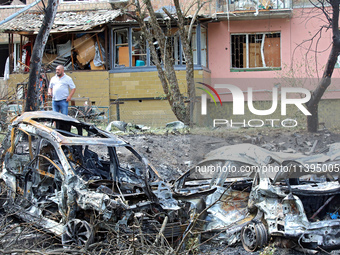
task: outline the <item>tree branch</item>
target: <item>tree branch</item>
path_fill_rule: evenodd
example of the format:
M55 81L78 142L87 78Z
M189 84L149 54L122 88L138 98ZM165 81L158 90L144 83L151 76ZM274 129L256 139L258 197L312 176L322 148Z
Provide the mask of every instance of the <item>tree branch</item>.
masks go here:
M188 32L188 40L190 44L192 33L192 29L193 27L198 14L201 9L205 4L207 2L203 2L197 9L191 21Z

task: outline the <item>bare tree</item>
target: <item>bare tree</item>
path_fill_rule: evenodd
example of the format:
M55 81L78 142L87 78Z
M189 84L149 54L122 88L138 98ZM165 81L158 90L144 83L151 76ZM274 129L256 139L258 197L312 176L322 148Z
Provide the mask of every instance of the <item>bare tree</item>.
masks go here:
M193 56L191 44L192 31L198 14L206 1L195 1L189 6L188 10L182 10L179 0L172 0L177 13L172 13L164 7L163 10L167 17L159 21L150 0L143 0L145 1L135 0L135 14L127 13L137 21L141 28L150 49L152 60L157 69L159 78L161 82L163 90L170 105L172 110L177 118L187 124L191 124L191 117L195 102L196 93L195 92L194 71ZM179 35L185 60L186 68L186 83L187 95L180 91L179 83L175 69L175 61L173 52L173 48L170 42L174 27L178 28ZM196 8L191 20L186 18L186 13L192 8Z
M316 88L312 93L310 101L306 104L307 108L312 115L307 116L307 127L309 132L317 132L318 126L318 105L324 93L331 83L331 79L338 56L340 52L340 42L339 19L339 8L340 0L327 0L323 1L319 0L318 2L319 6L313 5L322 11L326 18L329 24L328 28L332 29L332 35L333 33L331 51L328 58L322 77Z
M57 12L58 0L48 0L48 4L46 8L43 9L44 13L44 19L34 44L30 66L30 69L28 85L27 98L25 109L25 111L34 111L38 109L37 101L38 102L37 98L38 92L40 88L39 83L40 74L42 59L44 50Z

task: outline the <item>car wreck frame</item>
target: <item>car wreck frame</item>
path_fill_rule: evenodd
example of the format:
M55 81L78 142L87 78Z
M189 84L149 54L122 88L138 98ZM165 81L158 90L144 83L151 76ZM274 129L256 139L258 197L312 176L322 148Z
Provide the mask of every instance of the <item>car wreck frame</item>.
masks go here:
M0 174L1 204L6 211L14 212L20 218L60 237L65 248L74 245L87 246L95 241L106 240L105 231L113 230L128 233L132 231L130 226L135 220L139 221L144 231L154 237L166 220L166 224L163 234L166 239L181 236L186 228L190 206L174 199L170 188L162 179L146 158L137 153L127 142L110 133L106 132L95 127L59 113L42 111L24 113L13 120L9 132L2 145L2 169Z
M157 240L156 234L162 229L162 235L166 238L176 240L183 244L185 238L195 225L198 234L204 238L213 234L214 240L226 242L230 245L240 240L247 251L253 251L266 245L270 238L285 238L292 241L296 246L312 249L334 249L340 247L340 220L338 215L340 200L339 171L334 171L340 164L340 144L332 144L326 153L310 156L279 152L272 152L251 144L244 144L222 147L209 153L204 160L176 180L172 187L162 180L154 167L127 142L108 132L99 129L94 126L55 112L27 112L15 118L2 144L0 183L0 204L6 211L14 213L20 218L60 237L64 247L70 247L74 245L88 247L92 242L108 240L110 231L132 234L134 223L138 222L143 233L153 240ZM263 169L279 169L269 172ZM320 171L309 171L318 167Z
M298 153L273 152L252 144L242 144L222 147L208 153L203 160L180 177L174 184L174 191L177 198L180 194L187 197L187 201L195 202L195 194L211 193L204 198L207 208L204 230L209 234L207 238L213 236L216 241L225 242L229 245L241 241L246 250L252 252L267 245L271 238L283 238L292 243L291 247L316 250L321 249L329 250L340 248L340 218L338 214L340 199L339 170L340 162L340 143L336 143L329 146L327 154L305 155Z

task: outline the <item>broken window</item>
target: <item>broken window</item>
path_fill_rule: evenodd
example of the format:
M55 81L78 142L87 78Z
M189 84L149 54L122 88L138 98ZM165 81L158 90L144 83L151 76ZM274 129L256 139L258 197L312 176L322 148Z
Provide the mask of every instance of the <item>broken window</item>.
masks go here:
M54 193L55 190L61 190L61 184L62 180L61 175L63 174L61 171L62 167L58 156L56 150L52 144L44 138L41 142L40 150L34 170L33 174L35 175L35 180L38 180L35 187L37 188L36 193L39 193L41 195L45 195L50 193Z
M198 49L197 41L197 37L196 30L193 30L191 38L190 45L192 50L193 58L193 64L196 65L198 64L198 51L201 49ZM181 44L180 46L182 50L182 60L183 58L182 64L185 65L186 63L185 55Z
M178 34L174 35L176 36L171 37L171 41L173 48L173 55L175 63L175 65L180 65L178 64L182 63L181 54L182 50L181 48L180 39Z
M195 64L199 63L197 61L197 42L196 31L193 31L191 41L191 45L193 56L193 63Z
M128 29L120 29L115 31L115 57L114 66L117 67L129 67L129 59L130 57L129 52L129 48Z
M139 67L147 67L154 66L155 64L151 55L146 38L140 28L117 28L113 30L114 51L113 62L114 68ZM167 31L166 47L168 59L172 57L174 61L174 65L178 66L186 64L185 58L178 30L178 28L172 28ZM201 62L203 66L207 66L207 44L206 29L202 27L201 39L199 39L195 29L192 34L191 44L193 55L194 64L197 65ZM153 43L156 49L156 52L159 58L160 62L162 62L160 48L158 47L158 43L156 39L154 39ZM201 56L199 56L198 52L201 52ZM200 40L199 44L197 40Z
M166 45L167 55L166 59L168 60L171 56L174 62L174 65L185 65L185 57L183 52L180 38L178 30L178 28L171 28L169 31L169 36L167 36ZM156 47L156 51L158 56L161 63L163 62L163 59L161 59L161 54L159 46L157 41L155 41L154 44ZM150 56L151 60L150 63L151 65L155 65L153 59L152 61L152 56Z
M145 66L146 64L147 52L146 39L142 32L140 28L133 28L132 31L132 66Z
M71 145L69 146L62 146L63 151L73 169L76 174L80 176L85 180L101 180L105 179L107 180L112 179L112 173L110 173L112 160L109 151L109 147L93 145Z
M207 29L205 27L201 26L201 35L200 39L201 47L201 65L207 67L208 67L207 56Z
M262 33L240 34L231 34L231 51L232 49L231 58L231 68L241 68L245 69L252 68L270 68L281 67L281 52L280 33Z
M142 187L143 179L150 182L155 181L158 177L156 173L150 167L150 165L146 166L140 155L136 151L130 147L124 147L118 146L120 147L115 147L116 154L118 162L118 170L120 170L116 172L116 180L120 183L124 183L124 187L121 188L126 192L131 192L131 189L134 193L138 193L142 192L141 187ZM148 167L148 169L145 168ZM129 187L129 189L126 188Z
M15 157L20 158L21 164L23 165L31 160L36 153L38 138L27 133L19 129L18 128L15 132L14 153L12 157Z

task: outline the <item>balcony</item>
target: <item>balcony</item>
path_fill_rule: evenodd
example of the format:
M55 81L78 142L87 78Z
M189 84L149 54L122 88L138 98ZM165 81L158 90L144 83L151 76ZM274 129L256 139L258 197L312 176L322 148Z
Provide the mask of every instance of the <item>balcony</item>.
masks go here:
M287 18L291 16L292 12L292 0L216 0L216 17L220 19L241 20L257 19L274 18Z

